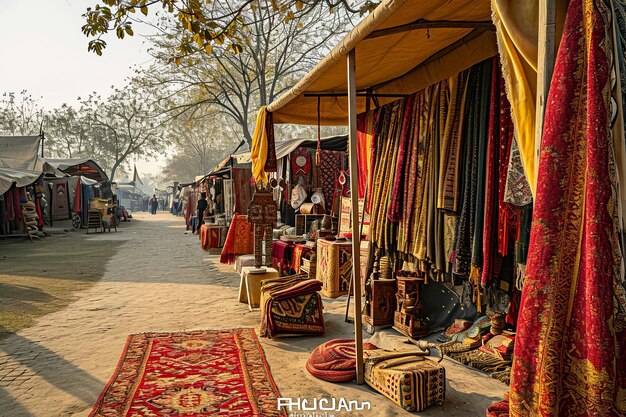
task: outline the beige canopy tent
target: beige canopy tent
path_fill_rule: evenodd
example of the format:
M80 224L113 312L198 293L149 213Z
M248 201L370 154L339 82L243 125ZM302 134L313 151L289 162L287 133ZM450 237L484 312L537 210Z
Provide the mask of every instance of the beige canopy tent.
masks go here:
M497 46L494 28L491 19L491 9L489 1L479 0L450 0L418 1L396 0L384 2L356 27L312 70L295 86L268 106L268 111L272 112L275 123L317 124L319 96L321 125L346 125L348 120L347 82L346 76L347 66L345 55L355 49L356 62L357 113L365 112L369 93L376 95L380 104L396 100L401 96L413 93L497 54Z
M526 173L534 191L536 174L535 159L538 152L545 99L554 63L557 28L561 26L567 0L541 0L518 2L501 0L385 0L353 29L337 46L289 91L260 111L252 146L253 172L256 178L263 178L264 152L267 147L267 132L263 129L266 111L272 113L274 123L349 125L351 188L356 189L358 182L358 170L356 166L356 115L373 106L382 105L418 91L500 53L518 142ZM353 241L353 274L355 293L355 330L357 354L357 382L363 384L362 337L360 315L360 277L358 272L360 243L358 234ZM359 219L357 193L352 193L352 210L353 228L357 228Z

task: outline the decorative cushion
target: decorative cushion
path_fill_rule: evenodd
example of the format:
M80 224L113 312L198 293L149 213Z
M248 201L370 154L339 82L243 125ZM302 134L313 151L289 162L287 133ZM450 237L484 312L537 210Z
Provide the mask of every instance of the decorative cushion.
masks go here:
M351 338L331 340L317 347L312 353L306 364L307 371L317 378L331 382L349 382L356 378L356 364L355 341ZM378 349L375 345L366 342L363 346L364 350Z

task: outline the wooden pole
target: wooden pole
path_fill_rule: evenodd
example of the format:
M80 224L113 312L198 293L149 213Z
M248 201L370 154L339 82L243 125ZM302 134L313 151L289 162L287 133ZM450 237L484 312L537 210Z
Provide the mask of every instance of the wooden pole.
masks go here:
M536 114L535 131L535 163L534 167L536 180L537 180L543 127L545 108L555 63L555 42L556 20L556 0L539 0L538 29L538 51L537 74Z
M349 162L350 176L352 231L352 278L354 293L354 317L356 357L357 384L364 384L363 348L361 304L360 250L360 231L359 224L358 185L359 175L357 163L357 145L356 141L357 123L357 116L356 99L357 95L356 84L356 74L355 51L353 48L348 54L347 63L348 102L349 142L349 153L350 158Z

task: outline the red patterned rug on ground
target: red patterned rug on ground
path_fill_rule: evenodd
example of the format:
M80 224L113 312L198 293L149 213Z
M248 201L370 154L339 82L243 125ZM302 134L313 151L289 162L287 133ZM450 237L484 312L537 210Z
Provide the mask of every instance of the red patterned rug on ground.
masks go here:
M231 330L209 330L169 333L134 334L129 336L124 351L114 374L99 397L90 417L137 417L244 416L285 416L277 407L278 391L270 373L264 354L253 329L244 328Z

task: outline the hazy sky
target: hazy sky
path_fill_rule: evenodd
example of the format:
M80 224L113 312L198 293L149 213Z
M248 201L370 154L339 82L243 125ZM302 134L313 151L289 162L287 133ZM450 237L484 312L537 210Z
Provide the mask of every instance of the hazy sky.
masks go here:
M114 36L106 36L107 47L101 57L87 51L88 39L80 32L83 21L82 15L87 7L96 4L95 0L0 0L0 92L28 90L35 98L43 97L38 101L43 108L53 108L63 103L76 104L77 97L83 97L95 90L106 95L111 85L121 85L124 79L131 74L131 66L144 64L150 61L143 38L136 32L134 37L119 40ZM158 169L153 164L137 161L138 169L153 173Z

